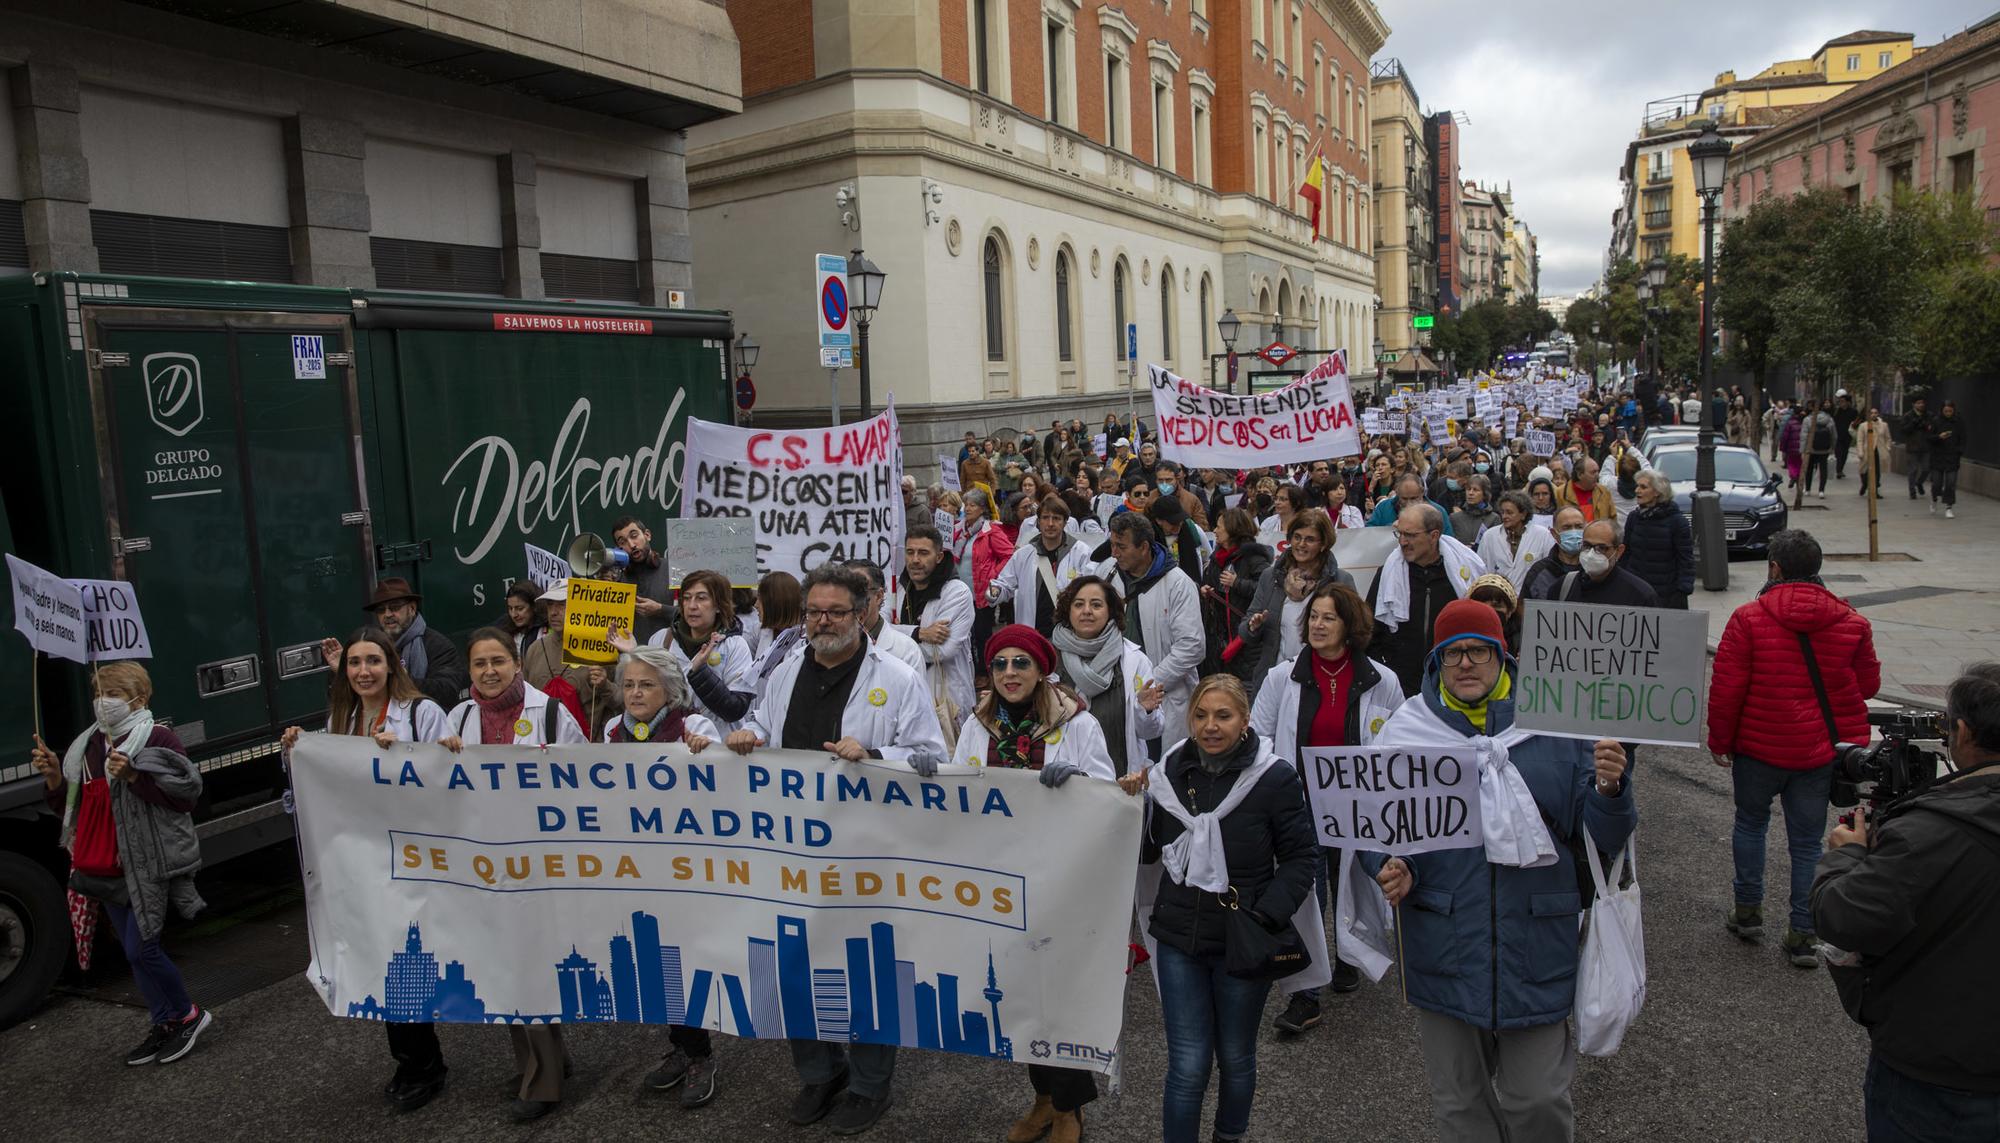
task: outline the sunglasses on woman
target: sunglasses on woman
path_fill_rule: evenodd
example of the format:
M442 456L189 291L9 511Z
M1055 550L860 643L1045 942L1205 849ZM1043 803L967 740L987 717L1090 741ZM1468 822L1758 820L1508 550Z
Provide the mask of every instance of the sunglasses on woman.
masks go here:
M1025 672L1035 669L1036 664L1033 659L1025 655L1017 656L1003 656L992 659L988 665L990 674L996 674L1011 670L1021 672Z

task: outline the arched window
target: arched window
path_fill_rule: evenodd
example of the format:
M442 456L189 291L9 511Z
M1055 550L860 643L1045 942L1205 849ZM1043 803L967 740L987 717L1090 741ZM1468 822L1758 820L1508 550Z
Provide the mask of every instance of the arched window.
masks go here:
M1002 258L997 237L989 236L984 243L984 292L986 355L988 361L1002 361L1006 359L1004 320L1004 297L1002 285Z
M1055 278L1057 321L1058 356L1060 361L1069 362L1074 361L1074 347L1072 327L1070 262L1067 251L1059 250L1056 255Z
M1159 274L1161 339L1161 359L1167 362L1175 359L1174 349L1173 272L1171 265L1163 263Z
M1114 343L1116 347L1116 360L1123 361L1127 360L1127 350L1125 332L1128 319L1126 280L1127 274L1126 264L1121 256L1114 264L1113 300L1114 326Z
M1200 338L1201 352L1204 362L1211 355L1210 331L1212 323L1211 288L1210 280L1205 274L1199 286L1199 303L1198 318L1200 325Z

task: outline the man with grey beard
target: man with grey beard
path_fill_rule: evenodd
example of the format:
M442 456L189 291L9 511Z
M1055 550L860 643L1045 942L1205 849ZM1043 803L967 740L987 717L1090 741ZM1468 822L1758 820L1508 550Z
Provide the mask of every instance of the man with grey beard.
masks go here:
M905 761L922 776L933 776L947 752L929 689L916 672L864 637L871 587L868 576L843 565L828 563L809 571L802 582L807 650L790 656L774 671L760 704L743 726L725 738L727 749L745 756L762 747L829 752L848 764L868 758ZM827 1117L834 1134L857 1134L873 1126L890 1106L897 1042L838 1044L815 1040L790 1041L795 1066L804 1085L792 1104L791 1122L803 1126Z

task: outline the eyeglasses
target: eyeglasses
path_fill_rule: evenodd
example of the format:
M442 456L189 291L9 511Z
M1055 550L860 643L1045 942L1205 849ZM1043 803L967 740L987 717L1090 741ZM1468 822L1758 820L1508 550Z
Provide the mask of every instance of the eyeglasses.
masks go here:
M1495 648L1489 643L1480 642L1458 646L1448 647L1440 653L1441 662L1446 666L1457 666L1463 664L1483 666L1492 662L1495 655Z
M1426 529L1418 531L1406 531L1398 527L1392 529L1393 533L1399 538L1412 540L1419 539L1431 533L1430 530Z
M1616 545L1605 543L1592 543L1586 542L1583 546L1584 549L1606 555L1609 555L1616 550Z
M988 665L990 674L997 674L1007 671L1027 672L1036 668L1034 660L1027 656L1002 656L992 659Z
M805 609L804 614L807 619L815 621L834 621L843 620L857 613L855 608L841 608L839 609Z

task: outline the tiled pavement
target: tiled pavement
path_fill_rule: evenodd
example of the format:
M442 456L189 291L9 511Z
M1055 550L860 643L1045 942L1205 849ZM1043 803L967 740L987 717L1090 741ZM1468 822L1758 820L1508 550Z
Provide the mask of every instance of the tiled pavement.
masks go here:
M2000 502L1961 492L1954 520L1928 511L1928 500L1910 501L1903 476L1891 477L1878 504L1879 562L1869 562L1866 506L1852 470L1845 481L1830 481L1825 499L1808 494L1804 508L1791 513L1791 526L1808 529L1819 539L1828 557L1824 570L1828 588L1853 601L1873 626L1875 647L1883 665L1882 701L1941 708L1944 688L1961 665L2000 654ZM1766 574L1762 562L1733 561L1728 590L1711 594L1698 588L1689 606L1708 611L1711 649L1719 639L1731 610L1754 597Z

